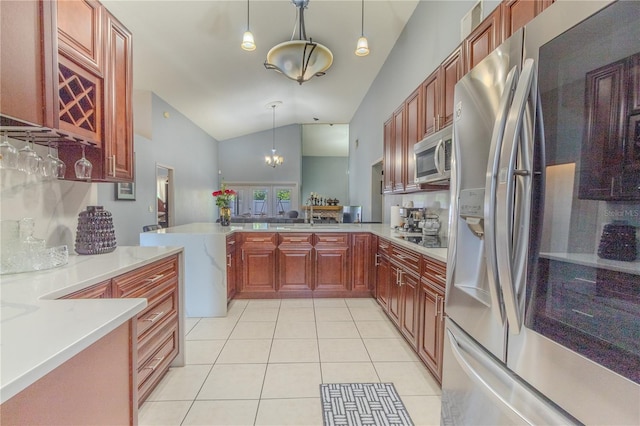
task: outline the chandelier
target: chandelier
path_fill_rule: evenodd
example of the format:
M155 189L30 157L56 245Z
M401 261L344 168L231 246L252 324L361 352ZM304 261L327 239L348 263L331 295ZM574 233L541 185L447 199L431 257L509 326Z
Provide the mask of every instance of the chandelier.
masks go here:
M307 6L310 0L291 0L297 9L298 29L298 39L294 40L296 29L295 25L291 40L279 44L270 49L264 64L265 68L275 70L289 78L296 81L300 84L309 80L315 76L321 76L325 75L325 71L332 65L333 59L333 54L328 48L321 44L314 42L311 38L307 39L304 21L304 10Z
M272 144L271 155L267 155L265 158L265 164L270 167L274 168L284 163L284 158L281 156L276 154L275 143L275 108L283 103L280 101L274 101L266 106L272 108L273 116L272 139Z

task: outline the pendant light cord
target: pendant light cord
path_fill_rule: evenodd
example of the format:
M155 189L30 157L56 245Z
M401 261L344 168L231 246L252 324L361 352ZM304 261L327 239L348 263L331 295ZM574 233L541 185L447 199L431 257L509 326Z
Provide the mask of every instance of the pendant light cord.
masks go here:
M251 0L247 0L247 31L250 31L249 18L249 1Z
M362 0L361 19L361 35L364 36L364 31L363 33L364 25L364 0Z
M272 136L272 153L275 154L275 111L276 105L274 104L272 105L273 115Z

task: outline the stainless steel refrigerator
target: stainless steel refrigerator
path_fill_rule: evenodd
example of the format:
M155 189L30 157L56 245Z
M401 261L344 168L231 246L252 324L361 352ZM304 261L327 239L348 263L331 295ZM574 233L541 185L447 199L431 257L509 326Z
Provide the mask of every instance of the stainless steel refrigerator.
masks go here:
M640 214L640 3L636 1L557 1L488 56L455 85L454 133L447 280L445 303L446 322L442 390L442 425L561 424L640 425L640 264L638 245Z

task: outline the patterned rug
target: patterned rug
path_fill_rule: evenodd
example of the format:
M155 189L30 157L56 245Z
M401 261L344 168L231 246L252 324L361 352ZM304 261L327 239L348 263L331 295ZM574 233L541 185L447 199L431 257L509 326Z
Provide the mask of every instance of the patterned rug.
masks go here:
M320 384L324 425L329 426L389 425L396 426L413 426L413 423L396 390L393 383L340 383L336 384Z

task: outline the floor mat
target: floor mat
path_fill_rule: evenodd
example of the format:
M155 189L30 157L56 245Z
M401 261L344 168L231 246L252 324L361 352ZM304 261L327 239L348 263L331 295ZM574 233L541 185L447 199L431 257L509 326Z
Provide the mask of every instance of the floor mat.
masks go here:
M333 383L333 384L320 384L324 425L329 426L381 425L404 426L413 426L413 423L396 390L393 383Z

